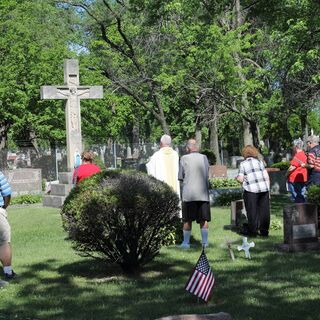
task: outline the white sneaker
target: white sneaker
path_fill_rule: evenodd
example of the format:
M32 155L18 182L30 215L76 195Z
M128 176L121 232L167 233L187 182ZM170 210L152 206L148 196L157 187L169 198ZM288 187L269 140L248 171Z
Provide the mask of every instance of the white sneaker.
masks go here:
M0 279L0 288L2 287L6 287L4 286L8 285L8 282Z
M190 244L182 242L179 247L179 248L184 249L189 249L190 248Z
M206 243L202 244L203 247L206 248L209 246L209 243Z

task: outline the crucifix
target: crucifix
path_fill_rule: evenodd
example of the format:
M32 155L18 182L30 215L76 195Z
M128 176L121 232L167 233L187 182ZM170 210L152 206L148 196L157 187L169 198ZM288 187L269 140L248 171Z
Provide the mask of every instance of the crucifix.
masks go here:
M247 238L248 237L243 237L243 241L242 245L237 247L239 251L242 250L244 250L245 254L245 257L249 259L251 259L250 251L249 253L250 248L255 246L254 242L252 242L248 243Z
M72 59L66 59L64 62L64 85L60 86L41 86L40 91L41 99L55 99L66 100L65 115L66 113L66 126L67 148L67 163L68 171L72 171L74 166L73 161L75 153L82 153L81 121L80 104L80 99L99 99L103 98L103 86L79 86L79 69L78 60Z

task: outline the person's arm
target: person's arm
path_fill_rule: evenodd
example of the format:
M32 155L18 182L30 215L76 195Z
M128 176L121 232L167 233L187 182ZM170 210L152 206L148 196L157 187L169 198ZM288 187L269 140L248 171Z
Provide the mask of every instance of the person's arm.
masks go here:
M181 159L180 158L179 164L178 179L179 181L183 181L184 179L185 174L182 162L184 161Z
M241 162L240 164L238 174L235 178L239 183L243 183L244 179L244 168Z
M11 198L11 195L7 195L9 196L5 196L3 197L4 203L3 208L5 209L9 206Z

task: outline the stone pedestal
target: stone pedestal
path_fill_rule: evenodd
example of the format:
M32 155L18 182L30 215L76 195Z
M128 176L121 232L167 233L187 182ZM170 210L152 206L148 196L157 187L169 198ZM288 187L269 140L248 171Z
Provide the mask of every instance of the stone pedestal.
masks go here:
M302 203L300 204L294 204L286 206L283 211L284 239L284 244L279 245L279 249L283 251L295 251L316 250L320 250L320 245L318 241L318 222L317 205L310 203Z
M43 199L43 206L60 208L63 204L66 197L69 193L72 188L72 172L61 172L63 173L59 173L59 183L57 184L52 184L51 186L51 190L50 195L45 195Z

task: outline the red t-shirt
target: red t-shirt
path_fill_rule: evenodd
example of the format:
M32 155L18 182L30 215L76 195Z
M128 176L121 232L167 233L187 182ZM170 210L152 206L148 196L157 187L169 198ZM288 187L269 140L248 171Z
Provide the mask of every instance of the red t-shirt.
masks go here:
M307 162L307 157L304 151L299 151L299 152L295 154L293 158L290 162L290 164L296 167L290 174L288 178L288 181L292 183L297 182L306 182L308 179L308 173L306 168L302 168L301 165L302 163L306 164Z
M74 178L77 173L77 179L76 183L78 184L81 180L82 180L92 175L101 172L100 167L97 166L97 165L89 163L85 164L81 164L78 168L78 172L76 169L75 170L73 174L73 178ZM77 172L76 174L76 170Z

